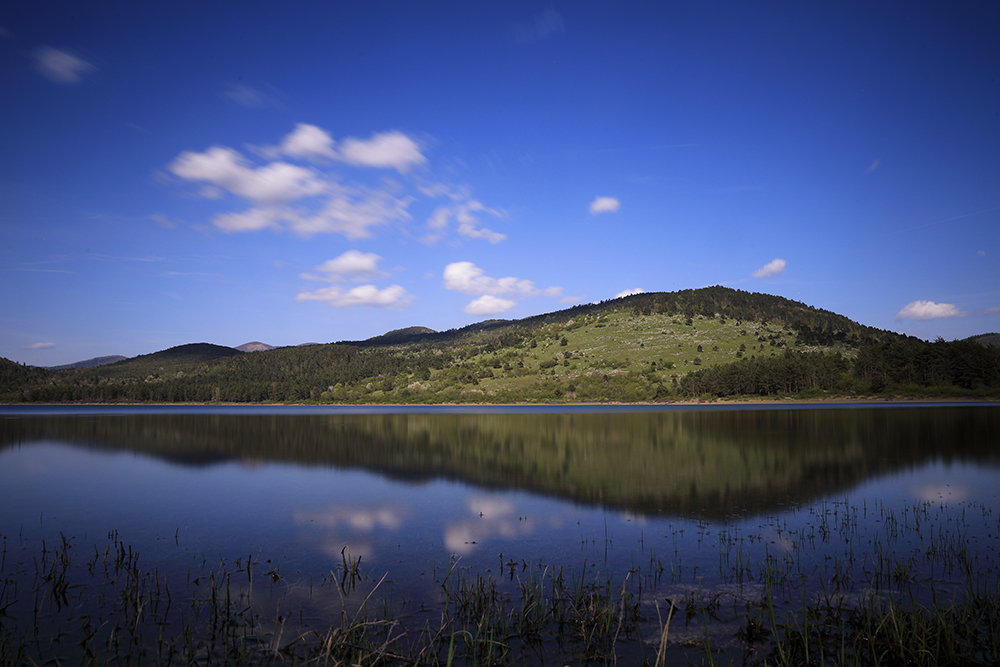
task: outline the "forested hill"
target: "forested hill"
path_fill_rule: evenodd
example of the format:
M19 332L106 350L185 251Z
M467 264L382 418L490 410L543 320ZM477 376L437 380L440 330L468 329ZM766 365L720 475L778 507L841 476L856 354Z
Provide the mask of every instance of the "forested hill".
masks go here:
M439 333L421 326L398 330L364 341L290 347L251 352L205 343L185 345L105 366L59 370L31 368L3 360L0 364L0 400L7 402L150 402L491 403L573 401L602 402L670 401L727 396L914 395L945 396L995 396L1000 394L1000 348L964 341L930 343L861 325L834 313L775 296L713 287L668 293L646 293L518 320L493 320Z
M830 344L842 342L857 346L900 337L894 333L862 325L838 314L781 297L717 286L668 292L643 293L574 307L518 320L487 320L460 329L438 332L422 327L412 327L362 341L342 341L346 344L367 347L386 343L448 341L479 333L538 329L544 325L568 321L583 316L596 316L609 313L633 313L637 315L665 314L682 316L686 320L699 316L711 318L717 315L730 319L772 322L796 329L809 344Z

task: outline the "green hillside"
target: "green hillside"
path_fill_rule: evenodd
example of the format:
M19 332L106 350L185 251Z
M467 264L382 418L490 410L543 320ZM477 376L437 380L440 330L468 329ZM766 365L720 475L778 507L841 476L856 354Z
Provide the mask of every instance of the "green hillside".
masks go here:
M965 341L930 343L861 325L842 316L779 297L714 287L680 292L642 294L518 320L494 320L440 333L421 326L398 330L365 341L291 347L251 353L205 343L186 345L106 366L52 371L4 364L0 400L7 402L147 402L488 403L581 401L590 402L648 402L750 396L903 394L907 395L990 396L1000 393L1000 349Z

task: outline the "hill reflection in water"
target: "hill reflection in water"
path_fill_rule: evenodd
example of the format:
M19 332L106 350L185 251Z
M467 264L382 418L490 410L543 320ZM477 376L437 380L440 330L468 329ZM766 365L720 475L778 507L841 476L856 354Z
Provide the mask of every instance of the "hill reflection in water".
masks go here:
M1000 409L988 406L898 407L818 409L690 410L541 414L412 412L396 414L299 413L266 411L166 413L138 409L105 416L63 414L25 415L0 421L0 449L44 440L103 450L133 451L194 469L236 461L243 464L278 463L363 470L413 485L443 478L494 489L525 490L579 503L610 507L640 515L689 514L719 517L738 512L765 513L784 503L799 503L853 488L871 477L936 461L995 466L1000 460L994 445L1000 433Z

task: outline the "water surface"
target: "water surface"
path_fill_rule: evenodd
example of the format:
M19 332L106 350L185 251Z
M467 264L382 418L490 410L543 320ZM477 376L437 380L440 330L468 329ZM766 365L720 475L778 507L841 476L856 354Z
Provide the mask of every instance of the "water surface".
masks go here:
M177 580L238 559L256 559L279 571L278 588L256 602L298 609L302 627L330 625L344 604L343 595L317 595L315 589L343 577L345 564L360 557L361 589L368 591L384 576L379 592L390 592L399 619L417 619L442 601L442 580L451 568L508 579L560 568L579 575L641 580L647 632L622 648L628 660L649 659L659 607L700 591L759 593L763 564L823 579L828 563L850 562L864 574L863 548L897 552L908 558L926 552L933 540L960 540L974 548L988 574L998 543L1000 407L986 405L757 408L419 408L415 409L257 408L53 408L0 410L0 530L5 544L5 570L66 539L76 553L102 551L109 538L141 553L145 562ZM672 657L680 663L706 630L676 625ZM741 618L735 609L708 633L716 646L728 646ZM12 604L0 627L28 623Z

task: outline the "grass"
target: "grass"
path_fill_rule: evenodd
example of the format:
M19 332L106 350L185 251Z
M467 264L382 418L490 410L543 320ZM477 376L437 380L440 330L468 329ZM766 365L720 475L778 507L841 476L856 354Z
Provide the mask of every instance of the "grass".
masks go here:
M0 556L0 665L500 665L533 664L955 665L1000 663L1000 573L990 545L1000 526L989 507L973 503L952 507L925 501L898 508L865 502L860 506L829 501L749 522L671 524L662 553L643 547L644 559L617 573L585 561L580 568L500 558L500 568L485 572L464 568L459 558L434 574L438 593L423 601L394 599L388 573L372 573L345 547L339 567L305 584L301 574L283 574L279 562L253 554L230 559L191 558L183 572L152 567L114 531L103 540L80 544L61 534L57 543L31 546L18 536L3 535ZM676 540L686 531L699 548L680 550Z
M838 350L850 357L853 352L845 346L820 348L802 345L794 332L775 324L698 316L689 323L680 315L651 314L645 315L615 311L543 326L533 337L533 343L481 352L455 361L451 366L435 371L419 390L437 400L469 401L492 400L502 402L524 400L651 400L659 384L670 387L689 371L754 356L774 356L789 347L800 351ZM378 382L371 383L374 389L365 397L371 401L388 400L389 396L377 389Z

